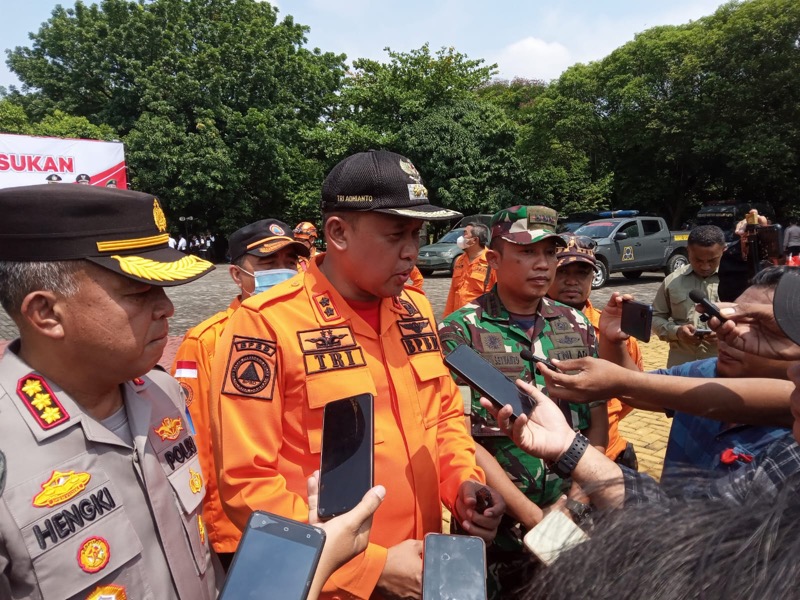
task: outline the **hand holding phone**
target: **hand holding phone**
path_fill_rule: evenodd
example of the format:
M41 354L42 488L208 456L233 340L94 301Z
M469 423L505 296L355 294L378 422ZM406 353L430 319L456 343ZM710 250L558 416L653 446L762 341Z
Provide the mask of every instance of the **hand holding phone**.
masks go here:
M501 408L507 404L511 404L514 417L529 413L535 407L536 401L517 387L517 385L491 364L472 348L466 345L460 345L448 354L444 359L445 365L467 382L469 386L491 401L496 407Z
M324 406L320 469L318 515L323 521L348 512L356 506L373 486L374 419L372 394L367 393L330 402Z
M218 600L235 600L263 598L268 596L285 600L306 600L325 542L325 533L322 529L262 511L254 511L249 518Z
M694 334L697 337L702 338L712 333L712 330L711 330L707 328L696 328Z
M649 342L651 335L653 311L652 306L644 303L632 300L623 300L620 328L624 333L644 342Z
M430 533L425 536L424 545L423 585L422 600L486 600L486 573L485 542L479 537Z

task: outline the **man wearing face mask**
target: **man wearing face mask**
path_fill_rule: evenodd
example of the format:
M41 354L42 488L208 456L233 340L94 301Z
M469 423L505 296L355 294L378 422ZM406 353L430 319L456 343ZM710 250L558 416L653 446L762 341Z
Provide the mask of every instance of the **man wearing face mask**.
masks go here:
M179 380L196 432L195 438L202 468L207 477L204 504L204 514L210 542L227 571L242 533L226 516L220 503L210 436L209 413L209 397L211 369L216 344L231 317L243 300L295 275L297 271L298 256L309 257L309 249L293 237L291 229L284 223L275 219L265 219L250 224L234 232L228 239L231 258L230 276L242 292L233 300L227 309L216 314L187 332L177 352L172 368L172 374Z
M448 315L469 303L493 287L496 282L496 274L490 271L486 257L486 249L489 239L489 230L485 225L478 223L471 223L466 226L463 236L458 237L457 246L465 251L458 257L453 267L453 276L443 316Z

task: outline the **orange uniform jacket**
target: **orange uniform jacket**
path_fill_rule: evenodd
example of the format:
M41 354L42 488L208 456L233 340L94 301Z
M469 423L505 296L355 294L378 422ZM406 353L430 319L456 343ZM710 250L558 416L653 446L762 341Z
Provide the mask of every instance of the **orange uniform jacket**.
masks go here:
M466 252L458 257L453 267L453 276L444 311L444 317L459 309L492 288L496 282L496 275L492 270L488 283L486 279L488 267L485 248L474 260L470 261Z
M634 409L613 397L607 404L609 427L609 437L606 452L607 457L614 461L625 448L627 441L619 434L619 422ZM637 342L633 337L627 339L627 350L632 359L639 369L643 370L643 358ZM598 326L601 312L593 307L589 300L582 311L593 326L599 336Z
M232 523L223 510L220 502L210 434L209 401L212 362L216 344L230 317L240 304L239 298L233 300L227 309L216 314L187 332L176 354L172 367L172 374L180 383L195 429L195 438L201 466L206 479L206 494L204 500L203 512L210 542L217 553L230 553L236 550L242 532Z
M421 290L424 282L424 278L418 268L414 266L409 276L410 281L412 286Z
M426 533L441 531L441 501L452 511L460 484L466 480L486 481L475 462L474 444L466 428L461 397L442 361L432 309L422 293L408 287L399 298L383 298L380 307L380 335L352 310L318 268L324 256L312 260L308 270L292 280L245 301L226 326L213 367L213 382L222 389L211 397L221 405L211 412L220 490L226 510L233 521L243 527L252 510L262 509L305 522L308 517L306 478L319 468L323 406L331 401L366 392L374 394L374 482L386 486L387 496L374 519L368 548L333 575L324 588L330 598L369 598L382 572L388 548L410 538L421 540Z

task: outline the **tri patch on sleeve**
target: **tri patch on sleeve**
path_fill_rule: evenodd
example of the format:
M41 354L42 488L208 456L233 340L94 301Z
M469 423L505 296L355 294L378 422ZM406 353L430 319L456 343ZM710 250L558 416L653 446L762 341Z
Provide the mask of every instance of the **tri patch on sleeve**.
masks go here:
M222 390L222 394L245 396L265 400L272 400L274 394L276 365L277 361L275 342L267 340L234 335L229 354Z

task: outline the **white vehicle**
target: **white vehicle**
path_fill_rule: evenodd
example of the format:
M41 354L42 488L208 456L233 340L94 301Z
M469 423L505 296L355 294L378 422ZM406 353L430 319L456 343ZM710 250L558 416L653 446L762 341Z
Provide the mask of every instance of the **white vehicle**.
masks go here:
M95 186L103 186L127 189L127 175L123 144L119 142L110 142L81 139L69 139L7 134L0 134L0 189L19 186L42 184L50 182L60 184L74 184L82 181Z

